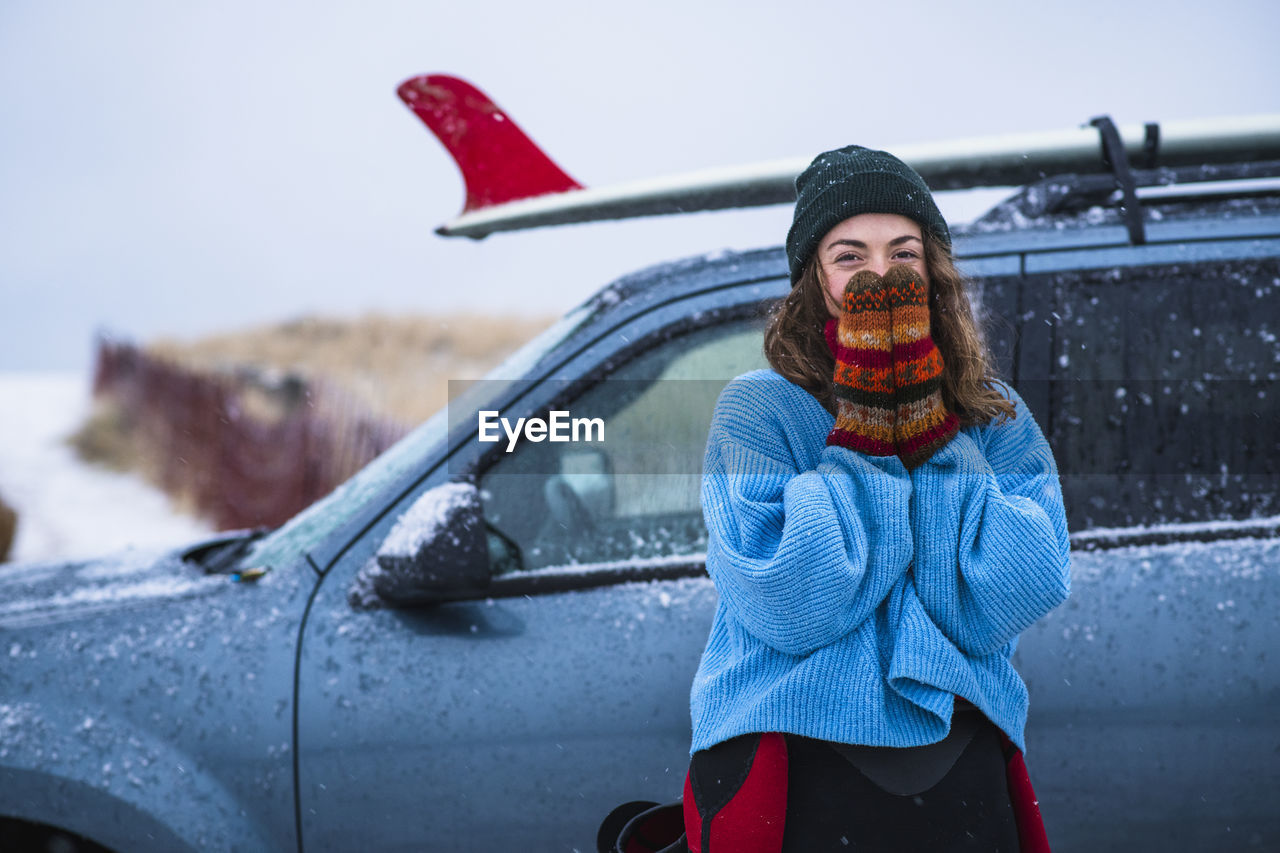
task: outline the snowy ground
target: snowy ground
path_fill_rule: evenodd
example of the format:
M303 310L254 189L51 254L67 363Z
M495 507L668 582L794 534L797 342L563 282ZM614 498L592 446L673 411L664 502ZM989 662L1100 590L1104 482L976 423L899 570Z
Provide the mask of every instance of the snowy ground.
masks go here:
M176 545L199 538L212 530L211 526L176 512L165 495L134 476L115 473L80 463L63 440L78 427L89 407L88 377L77 373L0 372L0 496L20 514L12 560L35 560L86 557L131 546L146 548Z

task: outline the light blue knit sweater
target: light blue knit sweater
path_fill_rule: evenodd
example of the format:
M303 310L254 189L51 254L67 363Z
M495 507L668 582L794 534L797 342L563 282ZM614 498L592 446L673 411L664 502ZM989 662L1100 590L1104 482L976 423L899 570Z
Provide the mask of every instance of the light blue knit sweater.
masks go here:
M1065 599L1069 589L1069 541L1057 470L1049 446L1021 398L1009 391L1018 413L1013 421L963 429L924 465L909 473L897 457L873 457L824 443L835 419L808 393L771 370L739 376L724 389L715 408L705 458L701 498L709 535L707 567L720 595L713 625L691 692L694 752L743 733L778 730L836 742L906 747L939 741L948 733L955 694L973 702L1022 749L1028 702L1026 687L1010 662L1018 634Z

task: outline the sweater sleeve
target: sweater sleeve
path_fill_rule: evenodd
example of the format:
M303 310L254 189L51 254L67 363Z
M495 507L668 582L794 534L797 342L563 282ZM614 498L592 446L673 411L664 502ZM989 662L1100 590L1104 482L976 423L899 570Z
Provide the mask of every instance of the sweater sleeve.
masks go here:
M914 579L923 608L949 639L968 655L990 654L1015 641L1018 634L1067 598L1070 580L1068 534L1060 482L1051 449L1022 399L1011 392L1017 418L979 430L977 438L964 430L923 465L912 472L911 524L915 543Z
M798 430L813 431L820 443L830 427L830 416L809 397L810 407L790 405L776 382L734 381L722 394L713 415L705 459L701 497L709 535L707 568L728 611L750 634L783 653L803 656L846 635L870 615L910 564L912 549L908 510L912 482L897 456L872 457L841 447L824 447L812 471L796 461L792 447L805 444L805 437L788 434Z

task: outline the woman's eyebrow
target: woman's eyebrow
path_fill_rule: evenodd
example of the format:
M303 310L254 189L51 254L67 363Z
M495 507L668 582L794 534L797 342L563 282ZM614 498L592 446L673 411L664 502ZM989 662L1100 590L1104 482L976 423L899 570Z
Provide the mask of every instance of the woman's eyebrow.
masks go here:
M825 249L830 249L840 245L847 245L856 248L866 250L867 244L861 241L849 239L837 239L828 244ZM902 235L889 241L887 245L891 247L900 245L911 241L922 242L921 238L914 235Z

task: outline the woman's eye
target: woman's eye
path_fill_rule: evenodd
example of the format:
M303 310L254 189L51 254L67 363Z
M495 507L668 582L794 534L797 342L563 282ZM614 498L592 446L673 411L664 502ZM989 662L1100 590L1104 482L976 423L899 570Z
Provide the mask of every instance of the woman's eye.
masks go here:
M918 256L913 250L902 250L896 253L894 257L909 260L915 260Z
M845 253L840 255L835 259L837 263L849 262L858 260L858 256L852 253Z

